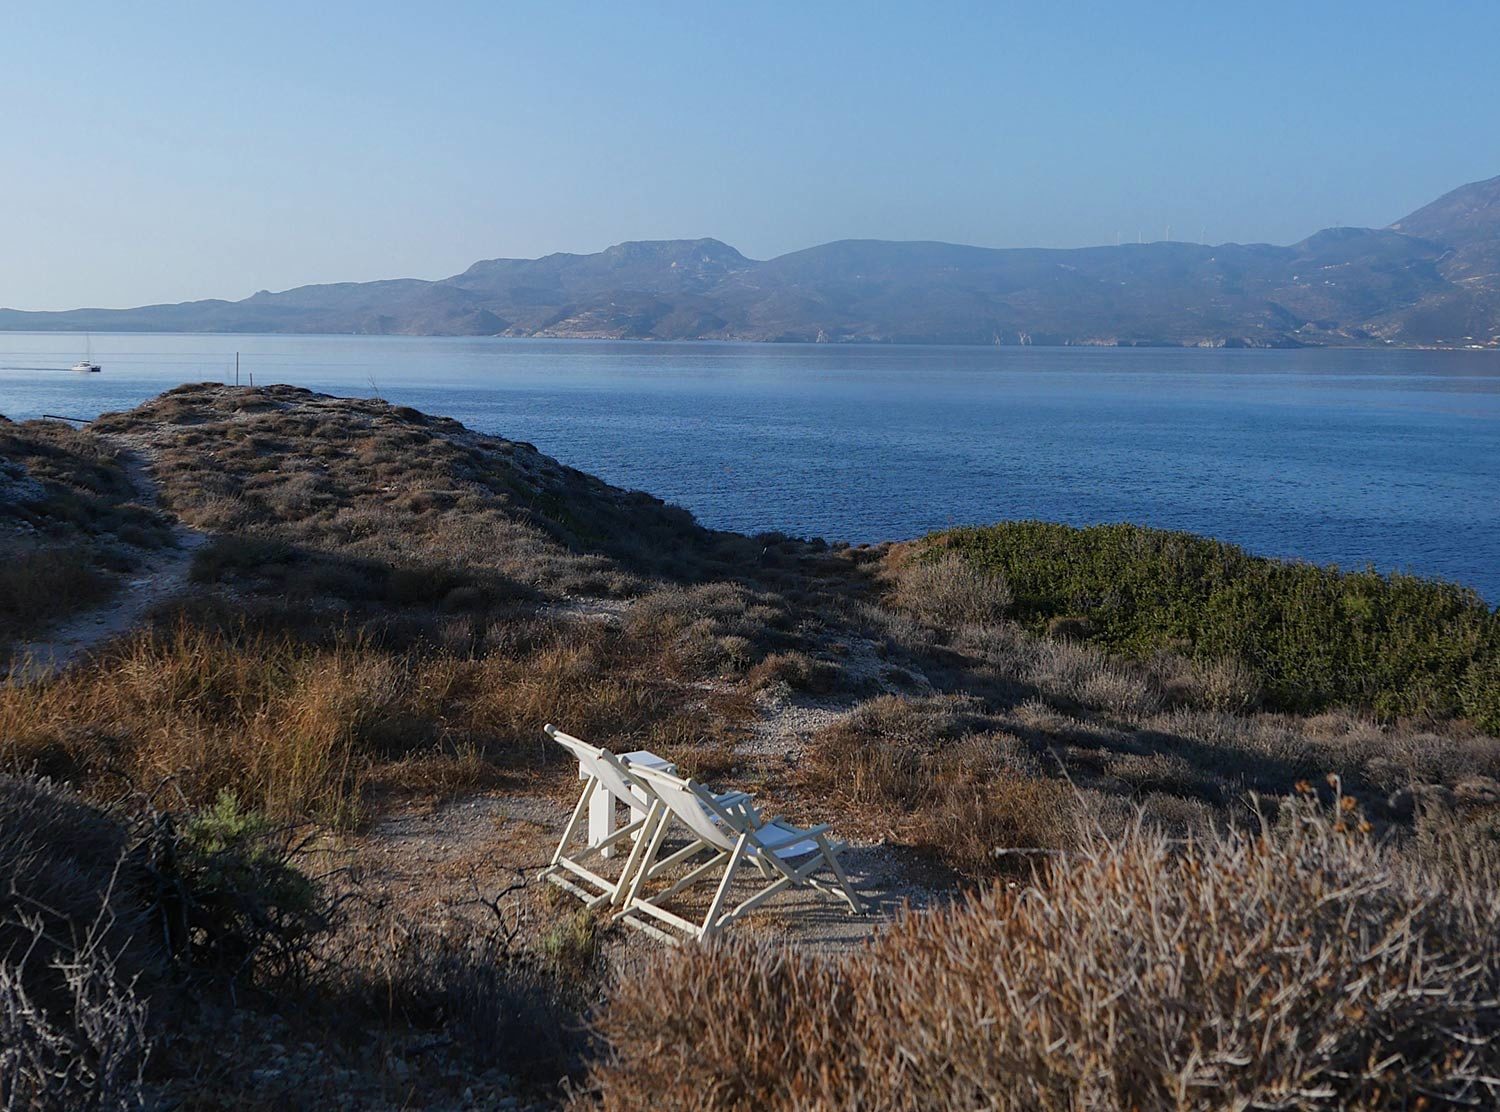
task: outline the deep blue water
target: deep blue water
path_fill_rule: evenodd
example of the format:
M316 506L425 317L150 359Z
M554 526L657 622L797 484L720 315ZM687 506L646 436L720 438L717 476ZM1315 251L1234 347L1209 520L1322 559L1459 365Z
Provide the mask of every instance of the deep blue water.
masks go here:
M131 406L181 381L232 381L236 349L245 380L292 383L337 394L380 396L535 445L571 465L686 506L708 525L750 532L770 530L856 542L906 538L952 524L1034 517L1076 523L1128 521L1216 536L1264 554L1420 573L1457 580L1500 602L1500 352L1240 351L679 344L382 337L95 335L91 348L104 373L78 376L63 369L84 354L81 336L0 333L0 411L16 420L51 413L82 417Z

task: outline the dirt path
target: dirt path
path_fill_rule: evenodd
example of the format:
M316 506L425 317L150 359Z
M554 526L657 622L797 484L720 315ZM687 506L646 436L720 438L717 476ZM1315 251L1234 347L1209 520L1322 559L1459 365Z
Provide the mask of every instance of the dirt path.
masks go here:
M12 646L13 674L25 679L44 679L68 667L91 650L136 628L150 610L185 590L194 552L208 540L207 535L174 519L173 526L173 546L147 553L142 566L127 578L119 590L106 604L74 615L53 627L42 637ZM143 505L156 506L159 499L149 460L149 448L120 440L119 447L127 454L122 461Z

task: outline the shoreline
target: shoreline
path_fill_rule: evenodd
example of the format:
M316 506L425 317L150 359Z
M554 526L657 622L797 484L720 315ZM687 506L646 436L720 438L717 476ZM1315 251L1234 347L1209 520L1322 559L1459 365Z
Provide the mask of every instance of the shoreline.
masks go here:
M1061 343L1005 343L928 340L889 340L867 339L828 340L722 337L656 337L537 333L518 335L495 333L328 332L207 330L189 331L149 328L90 328L86 327L16 328L0 325L0 335L37 336L70 335L112 336L175 336L192 337L237 336L258 338L444 340L464 341L483 340L681 345L704 344L734 346L837 348L932 348L1061 351L1065 350L1228 351L1262 352L1273 351L1353 351L1500 352L1500 341L1478 344L1402 344L1390 342L1367 342L1258 344L1224 341L1194 343L1150 340L1119 342L1081 340Z

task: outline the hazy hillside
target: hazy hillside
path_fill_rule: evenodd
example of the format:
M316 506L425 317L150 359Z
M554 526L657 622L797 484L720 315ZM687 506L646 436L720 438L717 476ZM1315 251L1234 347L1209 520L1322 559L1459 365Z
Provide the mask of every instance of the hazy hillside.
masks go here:
M1382 333L1399 342L1418 342L1432 336L1449 338L1467 336L1493 341L1500 322L1500 177L1456 189L1393 225L1392 229L1410 236L1421 237L1445 247L1435 266L1445 281L1443 286L1403 313L1388 312L1381 320Z
M413 279L309 286L228 302L213 300L121 310L0 311L0 329L346 333L857 342L1262 346L1368 343L1500 346L1500 177L1457 189L1385 229L1329 228L1291 246L1165 242L1079 249L992 249L930 242L840 241L757 262L715 239L623 243L593 255L556 254L533 260L491 259L440 282Z

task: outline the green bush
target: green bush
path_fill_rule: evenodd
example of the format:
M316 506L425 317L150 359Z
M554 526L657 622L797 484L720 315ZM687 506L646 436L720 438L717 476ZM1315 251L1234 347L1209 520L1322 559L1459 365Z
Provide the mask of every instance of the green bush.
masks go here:
M1012 595L1012 615L1040 631L1062 616L1085 617L1090 640L1127 655L1144 656L1162 649L1184 652L1203 662L1234 658L1255 672L1269 706L1306 713L1338 704L1362 705L1387 718L1409 715L1466 715L1486 730L1500 731L1500 616L1470 589L1400 574L1386 575L1253 557L1235 546L1192 535L1117 524L1081 529L1038 521L953 530L930 538L929 560L954 551L990 572L1003 574Z
M194 968L237 976L259 968L274 975L296 975L302 971L311 943L329 928L329 908L317 884L294 866L285 831L274 827L261 812L244 809L232 793L222 792L214 805L190 814L170 838L155 840L156 873L166 881L162 902L171 949Z

